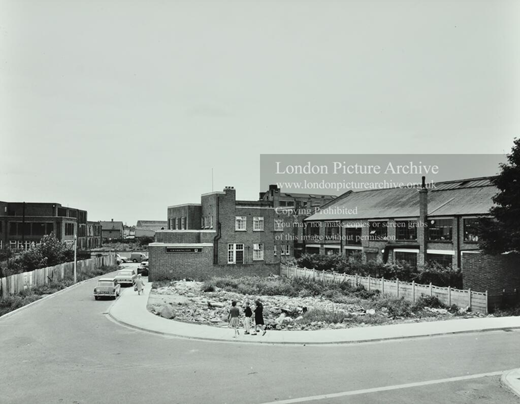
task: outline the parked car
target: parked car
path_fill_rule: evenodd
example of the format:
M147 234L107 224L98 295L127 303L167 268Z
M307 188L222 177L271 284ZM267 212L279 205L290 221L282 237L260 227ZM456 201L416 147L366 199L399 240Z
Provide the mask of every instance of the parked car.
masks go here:
M135 263L139 262L139 263L145 260L148 260L148 256L146 254L142 253L131 253L131 255L130 260L134 262Z
M114 278L119 285L133 285L136 274L134 270L129 270L124 269L116 272L116 274L115 278Z
M122 263L126 263L128 259L129 258L124 257L119 254L116 254L116 261L119 266Z
M120 286L117 281L113 278L100 278L94 290L94 296L96 301L101 297L108 297L117 298L120 294Z
M149 262L147 261L142 261L140 265L137 269L137 274L141 274L143 276L148 276L149 270Z

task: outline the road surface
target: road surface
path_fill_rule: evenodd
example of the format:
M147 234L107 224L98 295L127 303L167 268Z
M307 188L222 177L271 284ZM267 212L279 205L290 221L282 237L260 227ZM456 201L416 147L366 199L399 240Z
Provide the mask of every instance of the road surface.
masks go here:
M50 403L92 404L97 403L177 403L181 404L202 403L256 404L267 403L316 403L325 404L354 403L519 403L518 398L500 385L500 372L520 367L520 331L501 331L394 341L345 345L305 346L262 345L198 341L173 338L130 329L110 321L105 314L112 301L95 301L92 292L96 281L91 280L0 320L0 403ZM134 292L125 288L123 294Z

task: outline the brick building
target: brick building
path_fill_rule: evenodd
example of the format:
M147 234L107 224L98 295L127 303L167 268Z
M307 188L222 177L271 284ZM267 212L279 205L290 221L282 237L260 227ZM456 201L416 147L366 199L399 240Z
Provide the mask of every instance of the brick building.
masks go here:
M421 188L399 188L371 190L356 192L347 192L315 214L305 219L306 227L305 248L307 252L327 254L338 253L347 255L357 251L361 253L364 260L401 261L405 261L416 266L431 261L460 268L462 255L466 252L479 250L477 228L478 217L489 216L489 210L493 204L492 199L498 190L491 183L491 177L486 177L435 183L433 189Z
M268 192L262 193L257 201L236 200L236 190L232 187L227 187L222 191L213 192L201 195L201 203L168 206L168 231L156 231L156 242L149 245L150 259L150 272L153 278L179 276L199 278L213 274L232 274L267 275L271 273L278 273L281 260L294 254L295 239L294 234L302 233L303 221L295 212L295 208L309 201L309 208L317 206L315 200L328 201L332 197L310 196L282 194L276 186L271 186Z
M72 244L76 234L78 239L78 249L88 249L101 245L101 229L99 223L87 221L87 211L63 206L57 203L0 202L0 249L9 248L15 250L27 249L34 243L38 243L43 236L53 233L61 241Z

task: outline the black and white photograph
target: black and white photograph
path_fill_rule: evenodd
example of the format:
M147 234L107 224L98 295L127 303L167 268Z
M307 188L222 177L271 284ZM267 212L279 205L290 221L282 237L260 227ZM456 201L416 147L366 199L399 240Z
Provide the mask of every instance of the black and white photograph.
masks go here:
M520 403L520 1L511 0L0 0L0 370L0 404L344 404L457 404Z

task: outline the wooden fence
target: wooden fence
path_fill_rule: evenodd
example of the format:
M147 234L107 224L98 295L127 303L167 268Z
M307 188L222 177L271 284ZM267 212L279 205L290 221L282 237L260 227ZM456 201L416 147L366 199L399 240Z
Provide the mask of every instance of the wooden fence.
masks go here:
M333 271L317 271L312 269L284 266L281 269L281 274L289 277L310 278L317 280L328 282L347 282L355 286L361 285L368 290L379 290L382 296L392 296L398 298L402 298L413 303L423 295L430 296L435 296L444 304L450 306L454 304L462 308L469 307L472 311L488 313L488 292L476 292L469 290L463 290L447 287L439 287L431 284L427 285L417 284L414 282L402 282L398 280L387 280L383 278L365 277L336 273Z
M52 281L61 280L69 276L72 280L74 269L74 262L69 262L60 265L38 269L31 271L0 278L0 297L5 297L11 294L15 294L32 287L45 285ZM77 274L78 276L87 270L92 270L100 267L104 265L108 266L116 264L115 254L112 254L107 256L97 257L85 260L77 261Z

